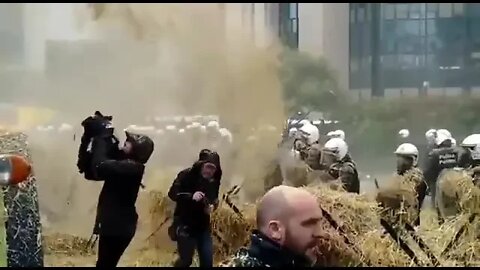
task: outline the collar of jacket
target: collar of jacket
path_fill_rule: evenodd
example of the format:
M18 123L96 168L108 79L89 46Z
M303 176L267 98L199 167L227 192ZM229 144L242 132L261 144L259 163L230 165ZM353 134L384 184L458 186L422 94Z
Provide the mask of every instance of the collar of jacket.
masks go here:
M295 254L295 253L282 247L257 230L255 230L252 235L251 239L251 243L250 247L248 251L249 255L256 258L260 261L267 266L274 267L279 267L290 266L294 267L303 266L311 266L310 261L304 256Z

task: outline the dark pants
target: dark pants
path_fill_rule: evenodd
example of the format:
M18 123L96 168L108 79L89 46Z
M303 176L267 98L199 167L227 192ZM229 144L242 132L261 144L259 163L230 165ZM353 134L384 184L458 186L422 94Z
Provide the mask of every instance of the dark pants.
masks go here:
M190 236L186 235L179 235L177 239L177 247L179 258L174 262L174 267L189 267L192 263L194 252L196 248L199 256L200 267L213 267L213 246L212 239L210 231L205 231Z
M99 240L98 257L96 267L116 267L121 257L126 249L133 238L133 236L129 237L123 236L114 236L100 235Z

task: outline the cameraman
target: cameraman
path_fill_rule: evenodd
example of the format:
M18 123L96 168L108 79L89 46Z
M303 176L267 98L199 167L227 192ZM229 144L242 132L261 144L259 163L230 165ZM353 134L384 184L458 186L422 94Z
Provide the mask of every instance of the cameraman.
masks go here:
M98 257L96 267L115 267L123 253L135 235L138 217L135 206L139 189L141 185L146 163L153 152L154 146L153 141L147 136L126 132L127 139L123 147L119 150L113 138L113 130L106 129L103 133L96 134L92 139L91 156L91 171L94 176L94 180L104 180L104 184L99 196L96 226L99 237Z
M221 174L220 159L216 151L204 156L190 168L177 176L169 191L168 196L176 203L173 240L177 240L177 246L179 257L174 263L174 267L188 267L191 265L195 249L197 249L199 255L200 267L213 267L213 246L210 228L210 214L212 210L218 206L218 196Z

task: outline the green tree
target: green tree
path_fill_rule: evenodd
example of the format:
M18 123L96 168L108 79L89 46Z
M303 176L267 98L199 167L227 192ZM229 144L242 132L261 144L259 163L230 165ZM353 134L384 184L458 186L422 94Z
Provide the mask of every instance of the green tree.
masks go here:
M280 71L284 97L287 107L289 111L295 111L303 109L309 110L330 111L344 101L345 94L340 88L335 73L330 67L325 59L320 57L314 57L307 53L287 49L283 52L281 57L282 65Z

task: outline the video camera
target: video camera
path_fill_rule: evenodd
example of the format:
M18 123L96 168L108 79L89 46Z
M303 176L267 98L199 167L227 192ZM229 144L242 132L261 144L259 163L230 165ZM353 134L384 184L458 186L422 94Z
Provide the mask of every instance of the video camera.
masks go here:
M112 125L113 116L106 116L97 110L92 117L90 116L83 120L81 124L84 128L84 132L82 136L78 154L77 166L80 173L84 174L84 175L87 180L97 180L93 171L92 170L92 155L91 148L94 138L99 138L107 140L110 144L108 152L110 156L115 157L116 153L118 153L118 148L119 140L114 134L114 129Z

